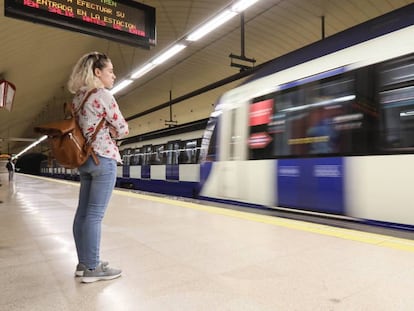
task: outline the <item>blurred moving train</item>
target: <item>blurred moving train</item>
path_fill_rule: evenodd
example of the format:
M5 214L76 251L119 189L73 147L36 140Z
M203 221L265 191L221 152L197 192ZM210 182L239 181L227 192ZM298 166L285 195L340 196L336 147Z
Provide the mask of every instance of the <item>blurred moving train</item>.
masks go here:
M205 131L189 126L185 138L164 133L159 137L154 136L142 141L126 140L121 144L124 165L119 167L117 185L137 189L231 203L343 216L384 225L414 228L414 211L411 193L414 178L410 168L414 167L414 17L414 3L354 27L266 63L243 84L227 92L219 99L211 116L202 126Z
M202 145L202 153L200 197L211 198L268 206L348 216L352 218L392 225L414 226L414 204L411 191L414 183L414 113L414 4L405 7L362 24L274 60L244 84L223 94L209 123Z

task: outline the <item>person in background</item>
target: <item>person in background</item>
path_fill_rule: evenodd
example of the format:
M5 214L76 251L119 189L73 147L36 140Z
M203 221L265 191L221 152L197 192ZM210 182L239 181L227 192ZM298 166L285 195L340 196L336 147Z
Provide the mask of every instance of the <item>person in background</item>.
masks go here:
M8 169L9 178L9 182L13 181L14 174L15 168L14 161L13 163L12 158L9 158L7 163L6 165L7 171Z
M75 275L82 276L82 282L89 283L101 280L109 280L121 276L121 270L110 267L108 263L100 260L101 224L116 182L117 163L122 161L116 144L113 139L125 137L129 132L128 125L123 116L115 99L108 89L112 88L116 77L114 73L112 62L106 55L98 52L93 52L84 55L80 58L74 67L68 83L68 88L71 93L75 94L71 105L74 111L80 106L84 98L91 92L82 110L77 113L76 117L86 139L90 138L94 132L96 127L102 118L106 120L105 124L99 131L92 145L93 149L99 160L98 166L91 157L79 168L80 180L80 188L78 205L73 224L73 232L78 259Z

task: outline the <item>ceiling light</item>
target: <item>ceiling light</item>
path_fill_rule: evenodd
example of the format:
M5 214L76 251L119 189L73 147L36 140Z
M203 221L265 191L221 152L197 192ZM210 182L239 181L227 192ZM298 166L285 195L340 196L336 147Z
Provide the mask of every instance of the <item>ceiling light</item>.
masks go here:
M196 41L220 26L232 18L237 15L237 13L229 10L225 10L202 26L193 32L188 36L186 40L191 41Z
M34 142L19 153L17 155L13 156L13 159L15 159L22 155L23 154L37 145L49 137L46 135L43 136L36 141Z
M127 79L123 81L110 90L111 94L113 95L123 89L129 85L134 81L130 79Z
M131 79L136 79L144 75L154 68L156 65L152 63L149 63L144 66L140 68L135 72L131 75Z
M235 12L239 13L245 10L249 7L259 1L257 0L241 0L231 6L231 10Z
M163 53L152 61L150 62L156 65L158 65L164 62L170 58L178 53L186 47L185 45L181 44L176 44L165 52Z

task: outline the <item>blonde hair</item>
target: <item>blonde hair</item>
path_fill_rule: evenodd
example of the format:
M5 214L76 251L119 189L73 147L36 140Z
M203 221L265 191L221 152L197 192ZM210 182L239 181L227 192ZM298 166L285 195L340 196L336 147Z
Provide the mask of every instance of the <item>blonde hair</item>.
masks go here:
M95 69L103 69L110 60L106 55L98 52L92 52L84 55L80 58L73 68L72 73L69 79L68 84L68 89L71 93L76 94L82 87L86 87L89 91L89 89L104 87L102 83L95 75Z

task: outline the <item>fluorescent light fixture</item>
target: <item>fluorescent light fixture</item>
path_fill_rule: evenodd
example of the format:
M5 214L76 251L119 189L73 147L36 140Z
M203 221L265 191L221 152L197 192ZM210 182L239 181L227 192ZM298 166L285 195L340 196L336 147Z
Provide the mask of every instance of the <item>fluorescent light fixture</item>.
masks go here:
M400 113L400 117L410 117L414 116L414 111L405 111L407 112L402 112Z
M149 63L144 66L140 68L135 72L131 75L131 79L136 79L144 75L154 68L156 65L152 63Z
M212 19L200 27L189 35L186 39L188 41L196 41L203 37L207 34L226 22L238 14L260 0L240 0L235 3L220 13ZM112 95L118 92L134 81L131 81L140 78L153 69L158 65L163 63L184 49L187 45L180 43L173 46L151 61L137 69L135 72L131 74L130 78L124 81L116 86L111 91Z
M45 135L43 136L36 141L34 142L19 153L12 158L15 159L17 158L26 152L34 147L40 143L44 140L47 139L47 135Z
M357 97L354 95L347 95L349 96L345 96L337 98L334 99L333 102L344 102L353 100Z
M130 79L127 79L121 82L113 88L110 91L112 95L113 95L123 89L129 85L134 81Z
M260 0L241 0L239 1L233 5L232 4L231 10L235 12L239 13L245 10L252 5L259 1Z
M190 34L186 39L186 40L191 41L196 41L203 37L226 22L232 18L237 15L237 13L227 9L215 17L199 28Z
M347 96L339 97L337 98L324 100L322 101L304 105L293 107L289 107L282 110L280 111L287 112L298 111L303 110L308 108L312 108L326 106L336 103L350 101L355 99L357 97L354 95L349 95Z
M177 44L173 46L165 52L163 53L152 61L151 62L152 64L157 65L161 64L170 58L178 53L186 47L185 45L181 44Z

